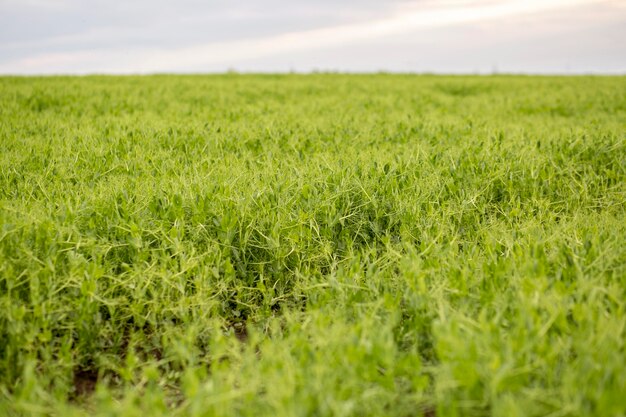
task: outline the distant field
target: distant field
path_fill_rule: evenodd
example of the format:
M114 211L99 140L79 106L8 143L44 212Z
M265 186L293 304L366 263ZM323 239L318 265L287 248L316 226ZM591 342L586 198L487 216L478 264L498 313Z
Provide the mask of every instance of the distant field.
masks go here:
M626 408L626 77L467 77L323 74L304 76L235 75L199 76L0 78L0 415L160 416L625 416Z

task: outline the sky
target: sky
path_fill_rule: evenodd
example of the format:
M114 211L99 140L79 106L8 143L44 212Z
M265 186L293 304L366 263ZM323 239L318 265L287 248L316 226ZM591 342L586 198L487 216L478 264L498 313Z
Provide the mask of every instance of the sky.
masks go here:
M247 72L310 72L317 71L370 72L465 73L626 74L626 0L225 0L0 0L0 74L197 73L234 71Z

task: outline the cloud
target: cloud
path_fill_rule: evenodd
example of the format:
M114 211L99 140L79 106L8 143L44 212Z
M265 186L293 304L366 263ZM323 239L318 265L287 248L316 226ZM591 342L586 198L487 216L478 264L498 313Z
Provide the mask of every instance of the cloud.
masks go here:
M118 45L128 38L138 39L144 31L125 27L120 32L113 27L99 27L81 35L66 35L39 42L51 49L69 44L78 49L38 53L0 63L0 73L79 73L100 72L123 73L168 72L202 71L239 65L264 60L271 62L273 57L291 54L300 56L307 51L311 53L325 49L332 50L348 48L352 45L376 44L377 41L437 28L464 25L468 27L512 17L527 16L571 10L581 6L593 7L600 3L587 0L511 0L497 1L489 0L477 1L449 0L441 2L424 0L419 2L394 2L383 11L374 5L380 2L372 2L368 13L361 13L361 18L328 26L301 30L281 30L269 31L264 36L251 35L247 37L190 44L189 39L174 47L164 48L149 42L145 46L139 42L123 47ZM216 11L218 18L254 22L255 13L263 13L258 7L230 8L222 4ZM292 2L288 12L296 15L313 3L301 1ZM327 8L320 7L318 11L323 15L334 3L323 1ZM344 0L341 4L346 8L353 3ZM99 44L99 48L88 48L95 44ZM239 17L233 17L233 13L240 13ZM196 19L202 21L202 13ZM541 32L541 28L535 27L535 31ZM150 31L158 30L151 26ZM401 46L402 41L395 40Z

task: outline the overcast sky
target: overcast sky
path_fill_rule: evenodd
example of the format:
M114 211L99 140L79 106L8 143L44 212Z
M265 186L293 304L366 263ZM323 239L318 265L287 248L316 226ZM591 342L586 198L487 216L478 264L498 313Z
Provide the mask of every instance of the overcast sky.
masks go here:
M262 1L240 0L0 0L0 74L205 72L235 70L245 72L378 71L469 73L513 72L521 73L626 73L626 0L270 0Z

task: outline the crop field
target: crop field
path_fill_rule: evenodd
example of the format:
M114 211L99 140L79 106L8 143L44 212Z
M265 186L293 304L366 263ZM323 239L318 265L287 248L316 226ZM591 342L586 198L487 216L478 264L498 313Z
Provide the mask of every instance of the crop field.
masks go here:
M229 74L204 76L68 77L0 77L0 415L5 416L457 416L625 416L626 408L626 77L429 76L376 74L247 75Z

